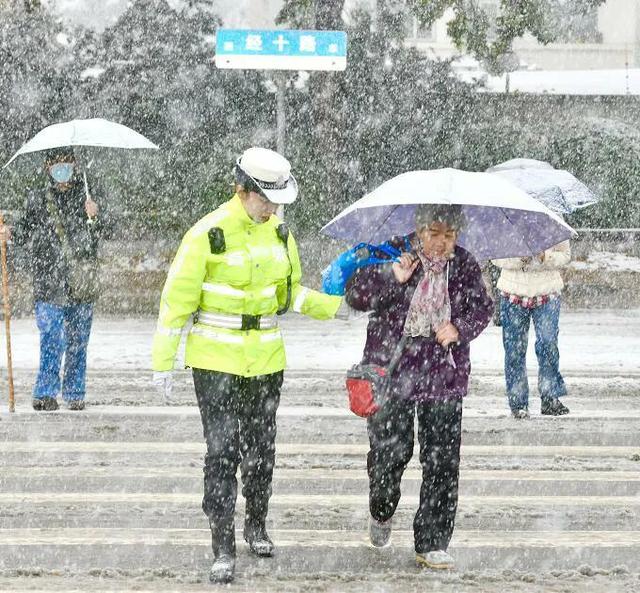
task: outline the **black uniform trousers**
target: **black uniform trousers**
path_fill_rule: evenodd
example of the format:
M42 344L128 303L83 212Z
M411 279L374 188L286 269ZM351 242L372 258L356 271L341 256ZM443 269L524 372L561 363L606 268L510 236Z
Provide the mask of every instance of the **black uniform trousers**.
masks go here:
M204 466L204 486L203 511L213 521L223 520L234 516L237 493L236 471L240 463L243 487L242 493L246 500L246 519L264 521L267 515L275 458L276 418L284 372L248 378L230 374L193 368L194 385L201 415L207 448Z
M413 454L414 442L414 416L417 416L422 476L419 507L414 519L414 531L415 549L418 553L447 549L453 532L457 507L461 435L462 402L456 400L431 403L417 403L389 398L377 413L368 419L368 430L370 445L367 462L370 487L369 503L372 517L380 522L392 518L400 499L400 484L402 475Z

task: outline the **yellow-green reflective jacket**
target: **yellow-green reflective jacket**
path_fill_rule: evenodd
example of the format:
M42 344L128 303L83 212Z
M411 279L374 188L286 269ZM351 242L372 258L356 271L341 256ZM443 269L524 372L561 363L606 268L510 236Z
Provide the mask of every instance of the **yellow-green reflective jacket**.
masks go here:
M291 309L317 319L328 319L334 317L341 303L341 297L326 295L300 285L301 267L294 237L289 233L288 244L289 258L282 241L276 233L281 221L273 215L266 223L258 224L248 216L237 195L197 223L185 235L169 271L162 294L158 321L152 349L153 371L165 371L173 368L183 326L195 312L224 314L273 316L285 304L287 295L287 277L291 273L292 290ZM229 329L199 322L197 318L187 337L185 360L186 367L213 370L248 377L278 372L287 365L280 328L253 330ZM209 231L214 226L223 230L226 248L222 254L211 254Z

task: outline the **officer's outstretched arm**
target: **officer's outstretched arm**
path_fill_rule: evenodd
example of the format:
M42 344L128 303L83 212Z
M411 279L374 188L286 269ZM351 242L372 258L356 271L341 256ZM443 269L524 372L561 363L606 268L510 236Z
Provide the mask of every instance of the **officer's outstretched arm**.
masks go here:
M198 310L200 301L203 282L205 277L207 257L209 250L208 237L206 233L195 234L188 233L184 238L170 268L161 297L160 309L156 331L154 336L152 352L153 371L167 371L172 369L180 341L182 329L192 313Z
M334 318L342 302L342 297L329 295L305 287L300 284L302 274L300 261L297 246L292 234L289 234L288 244L289 256L292 268L291 281L292 292L291 299L291 310L311 317L317 319L329 319ZM287 287L285 282L278 287L278 300L281 307L286 301L286 297Z

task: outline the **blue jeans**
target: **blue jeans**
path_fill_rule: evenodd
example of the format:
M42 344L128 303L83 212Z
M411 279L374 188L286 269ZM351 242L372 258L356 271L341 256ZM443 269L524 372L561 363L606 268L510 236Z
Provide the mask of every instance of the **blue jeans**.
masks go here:
M508 401L512 411L528 407L529 390L526 365L526 357L530 321L533 320L536 335L535 350L538 362L538 388L541 399L546 400L562 397L567 393L564 381L559 370L558 334L559 330L560 298L556 298L543 305L530 309L511 303L507 298L501 297L501 316L505 357L505 375Z
M93 316L93 304L85 304L62 306L37 301L35 308L36 320L40 335L40 366L33 394L33 398L40 399L47 397L56 398L61 388L60 372L63 354L65 358L62 386L62 396L65 401L83 400L85 396L85 384L87 349Z

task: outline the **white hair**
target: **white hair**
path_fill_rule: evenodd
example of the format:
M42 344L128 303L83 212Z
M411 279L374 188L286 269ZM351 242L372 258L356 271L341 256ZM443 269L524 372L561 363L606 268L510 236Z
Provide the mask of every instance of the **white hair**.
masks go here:
M438 204L421 204L416 208L415 215L416 230L420 230L430 225L434 222L442 223L455 230L459 231L463 229L466 223L466 219L464 214L460 205Z

